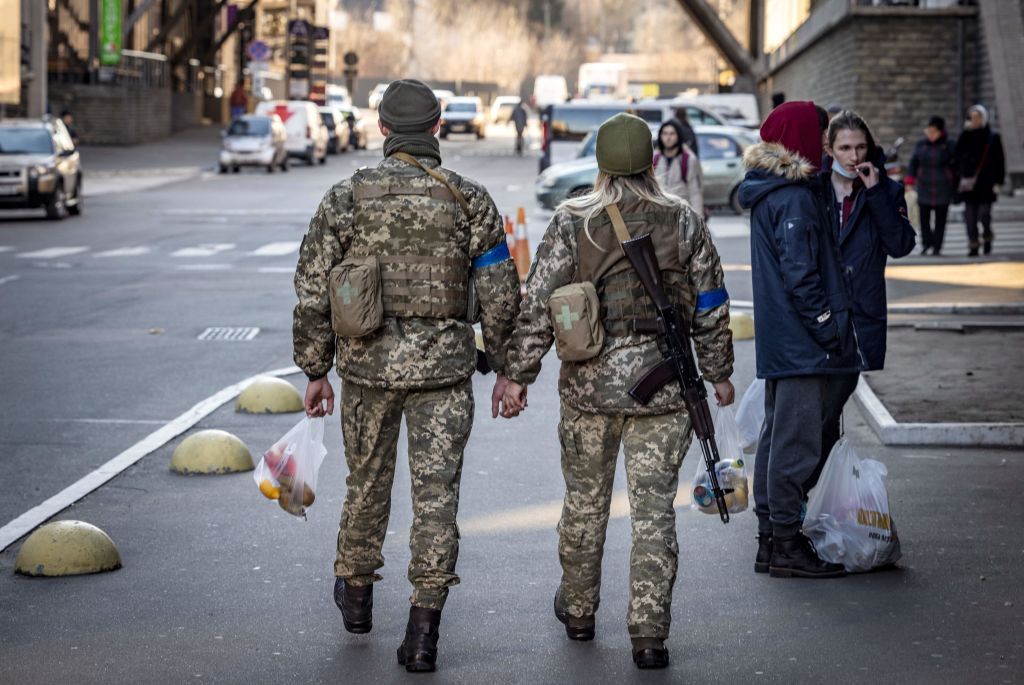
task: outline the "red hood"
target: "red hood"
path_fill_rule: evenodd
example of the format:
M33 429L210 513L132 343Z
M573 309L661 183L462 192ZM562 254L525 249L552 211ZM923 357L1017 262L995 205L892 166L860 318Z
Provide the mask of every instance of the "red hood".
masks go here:
M821 143L822 137L817 111L813 101L790 101L780 105L769 114L760 128L760 134L763 141L771 143L779 143L788 150L799 154L817 170L819 168L823 152Z

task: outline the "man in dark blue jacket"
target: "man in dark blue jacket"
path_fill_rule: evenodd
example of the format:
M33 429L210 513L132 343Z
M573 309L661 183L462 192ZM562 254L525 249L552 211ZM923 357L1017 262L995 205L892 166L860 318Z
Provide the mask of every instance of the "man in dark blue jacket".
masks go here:
M821 458L822 424L827 376L834 374L848 374L858 371L857 349L850 318L850 306L837 251L825 211L810 183L820 158L828 116L811 102L791 102L778 106L767 118L761 128L762 142L749 147L743 158L748 171L740 189L740 203L751 210L751 252L757 376L765 379L765 418L755 461L754 492L759 531L755 571L778 577L836 577L846 574L842 566L822 561L800 529L804 485Z

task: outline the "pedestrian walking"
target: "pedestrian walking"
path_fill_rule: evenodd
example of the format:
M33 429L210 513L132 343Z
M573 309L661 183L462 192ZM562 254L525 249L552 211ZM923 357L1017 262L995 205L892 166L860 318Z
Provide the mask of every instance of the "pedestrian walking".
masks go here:
M958 172L954 145L947 136L944 119L938 115L928 118L923 137L916 144L908 166L907 174L904 180L906 186L916 188L921 226L921 255L927 254L930 249L933 256L941 255L949 206L955 195L958 182ZM934 215L934 231L931 223Z
M680 138L683 144L689 147L694 154L699 158L700 152L697 137L688 119L687 109L684 105L675 109L675 120L678 122L681 133Z
M635 236L650 233L659 259L664 289L690 326L700 366L722 406L733 402L733 354L728 301L720 259L703 220L690 206L660 189L652 171L653 151L646 122L630 114L617 114L600 126L595 147L599 172L592 193L563 202L552 220L538 249L507 359L506 415L515 415L525 407L525 388L536 380L544 356L555 339L562 364L559 384L561 461L566 490L558 532L562 578L554 600L554 613L572 640L593 640L600 595L602 557L618 451L623 447L632 523L628 625L634 663L640 668L667 667L672 592L676 576L678 552L674 508L680 465L692 438L692 427L676 382L669 383L645 407L627 393L640 375L663 359L653 332L657 312L620 246L612 214L621 214L622 230Z
M514 125L516 133L515 151L517 155L523 155L524 137L524 132L527 126L528 116L527 112L521 100L516 105L510 117Z
M826 379L820 458L817 466L803 488L805 494L815 486L834 445L840 439L843 408L857 387L860 370L879 370L883 368L886 349L887 309L885 270L889 258L899 258L911 253L915 244L915 231L909 220L903 187L884 173L884 155L878 147L866 122L854 112L846 110L831 119L827 134L830 166L822 172L819 187L829 218L829 226L838 246L841 264L847 281L858 352L858 371L829 374Z
M750 146L743 155L747 173L740 187L740 203L751 210L751 256L757 377L765 379L765 417L757 450L754 479L755 510L758 520L758 546L754 569L778 577L836 577L846 574L842 566L821 561L809 540L800 532L803 486L814 471L821 455L823 410L828 374L856 372L858 367L849 300L828 215L811 184L821 156L828 119L827 112L808 101L790 101L771 111L760 129L762 142Z
M232 119L240 117L246 113L248 102L248 96L242 82L238 82L232 91L229 97L230 114Z
M968 110L968 120L955 148L960 174L958 189L960 197L964 203L964 216L969 246L968 256L978 256L980 246L986 255L991 254L994 235L992 229L991 208L997 197L996 187L1002 185L1005 175L1005 158L1000 136L990 128L988 109L978 103ZM981 243L978 228L979 221L982 228Z
M69 109L65 109L60 113L60 118L68 132L73 144L77 147L79 143L79 137L75 126L73 113Z
M506 244L502 219L489 193L479 184L442 167L437 133L441 108L430 88L416 79L391 82L378 108L385 159L374 168L364 168L332 187L321 201L301 247L295 280L298 302L294 314L293 338L295 362L309 379L304 401L308 416L333 412L334 394L327 377L335 356L341 383L341 416L348 475L337 546L335 597L348 632L365 633L372 629L373 583L381 580L382 546L387 530L400 424L405 416L412 487L411 559L407 575L413 587L407 633L398 651L398 661L409 671L434 671L440 618L450 587L460 582L455 570L460 541L456 519L464 448L469 437L474 411L471 377L477 361L473 323L480 320L487 361L498 375L491 401L496 416L504 387L505 350L518 312L519 281Z
M653 161L655 175L663 191L677 196L687 201L698 215L706 218L705 208L703 200L703 179L699 160L688 145L682 142L683 136L682 127L678 121L671 119L663 124L659 129Z

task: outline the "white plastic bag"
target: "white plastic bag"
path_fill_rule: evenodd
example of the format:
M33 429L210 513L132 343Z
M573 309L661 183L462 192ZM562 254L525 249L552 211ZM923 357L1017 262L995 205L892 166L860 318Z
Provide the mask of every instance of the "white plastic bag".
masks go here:
M715 439L721 460L715 467L720 487L728 491L724 497L728 513L740 513L748 507L749 491L748 482L738 428L731 407L719 407L714 418L715 430ZM719 515L703 456L698 461L691 488L692 500L691 507L708 514Z
M887 470L884 464L877 460L859 458L844 436L837 443L830 454L816 487L811 491L803 527L804 533L812 540L820 557L829 562L843 564L848 572L862 572L894 563L901 557L900 544L890 511L885 482Z
M317 485L317 475L327 451L323 443L324 429L324 419L305 417L265 452L254 472L254 479L263 495L272 500L277 500L282 509L295 516L305 517L306 509L314 502Z
M743 449L749 453L755 452L757 447L765 415L765 380L757 378L746 390L738 406L736 417L739 428L740 440Z

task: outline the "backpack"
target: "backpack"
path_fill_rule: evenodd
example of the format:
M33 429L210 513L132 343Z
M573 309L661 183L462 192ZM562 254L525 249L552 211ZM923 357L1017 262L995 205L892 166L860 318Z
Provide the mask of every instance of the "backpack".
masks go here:
M681 148L680 156L680 166L682 174L682 179L685 184L687 178L689 162L689 155L685 149ZM661 156L660 152L655 151L653 159L653 166L657 169Z

